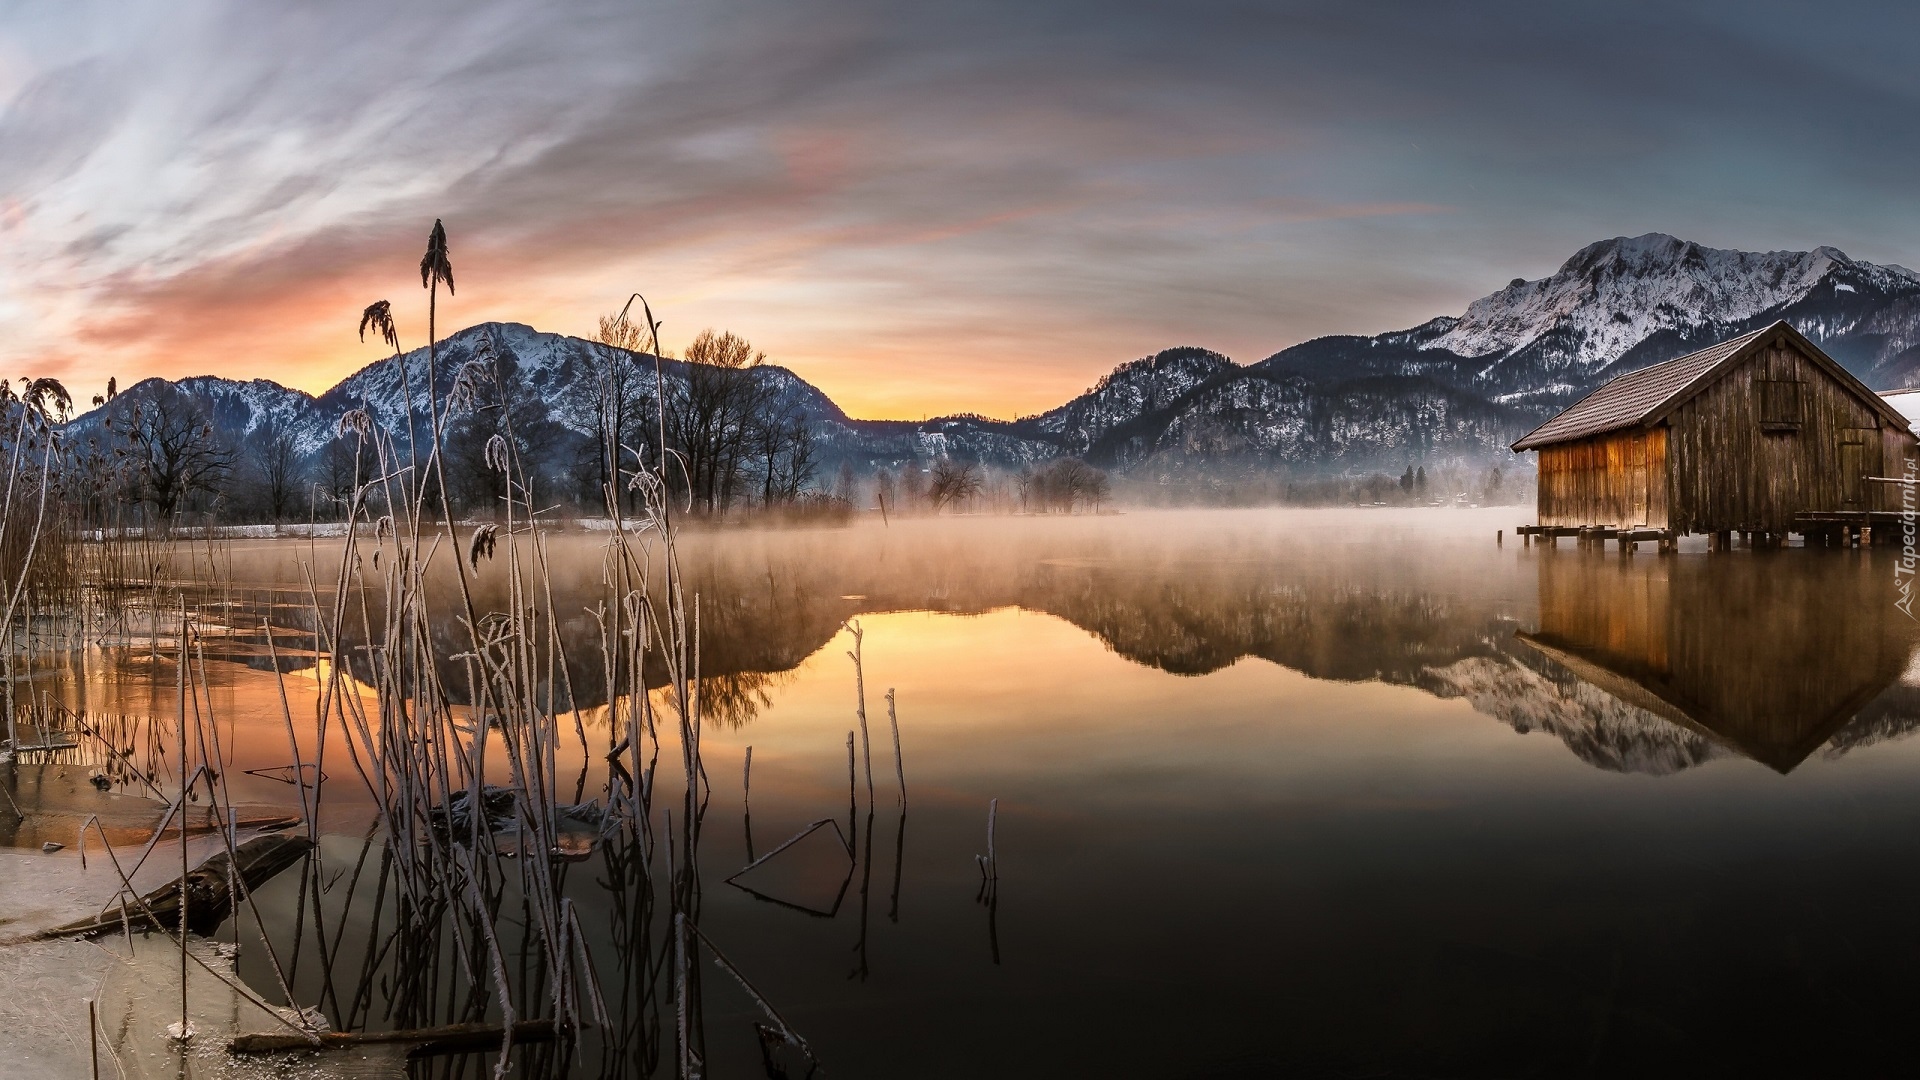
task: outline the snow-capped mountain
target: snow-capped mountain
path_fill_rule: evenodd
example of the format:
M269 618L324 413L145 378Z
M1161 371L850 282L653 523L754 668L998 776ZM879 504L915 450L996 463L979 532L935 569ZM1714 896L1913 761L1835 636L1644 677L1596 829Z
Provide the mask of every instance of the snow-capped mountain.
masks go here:
M1181 403L1197 388L1237 372L1239 367L1227 357L1208 350L1190 347L1169 349L1155 355L1120 365L1084 394L1034 419L1038 430L1055 439L1070 453L1086 455L1105 439L1152 418Z
M824 459L877 465L955 456L1010 467L1073 454L1105 467L1131 469L1153 461L1179 466L1399 467L1434 457L1504 459L1509 440L1608 378L1786 318L1876 389L1920 385L1920 273L1858 261L1833 248L1758 253L1713 249L1658 233L1603 241L1582 248L1547 278L1519 280L1470 304L1463 314L1372 337L1336 336L1307 341L1245 366L1204 348L1180 347L1122 364L1083 394L1043 414L1008 422L964 414L922 422L855 420L794 372L769 364L754 374L783 405L808 418ZM272 420L293 431L303 454L319 452L347 410L364 407L380 422L400 429L411 396L418 423L428 394L424 349L374 363L317 398L262 380L245 383L207 377L183 380L181 389L206 401L218 428L240 439ZM507 322L460 330L441 344L438 393L444 398L454 373L485 345L507 360L513 383L544 403L557 431L583 437L594 426L587 389L608 354L595 344ZM686 385L685 364L669 359L661 365L670 393ZM646 374L654 370L652 357L633 357ZM134 398L160 384L152 380L128 392ZM74 422L82 431L98 421L92 414Z
M1821 247L1809 252L1745 252L1709 248L1656 233L1595 243L1574 254L1554 275L1534 281L1515 280L1502 290L1475 302L1420 347L1444 349L1471 358L1508 357L1554 333L1565 339L1568 360L1590 371L1602 369L1660 331L1691 331L1705 318L1722 323L1740 323L1809 298L1824 285L1832 293L1892 293L1920 289L1920 275L1899 266L1883 267L1851 260L1835 248Z
M1340 371L1423 376L1481 394L1492 401L1542 412L1567 403L1606 379L1785 318L1870 384L1882 389L1911 384L1920 374L1920 275L1903 267L1859 262L1828 246L1808 252L1748 252L1714 249L1658 233L1598 242L1576 252L1552 275L1536 280L1515 279L1503 289L1473 302L1462 316L1439 318L1411 329L1370 338L1325 338L1285 350L1258 365L1323 378Z

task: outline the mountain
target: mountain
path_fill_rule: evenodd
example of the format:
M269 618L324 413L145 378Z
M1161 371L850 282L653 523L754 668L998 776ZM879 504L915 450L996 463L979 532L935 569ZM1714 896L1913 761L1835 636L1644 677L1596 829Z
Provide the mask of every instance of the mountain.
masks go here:
M1121 365L1086 392L1046 413L1010 421L961 414L922 422L853 420L817 388L785 368L766 364L753 374L779 406L809 421L821 460L867 466L954 457L1012 468L1070 454L1111 469L1167 471L1285 467L1308 470L1390 468L1436 459L1512 460L1505 447L1513 438L1607 379L1785 318L1871 386L1884 389L1920 384L1920 273L1853 260L1834 248L1760 253L1715 249L1656 233L1591 243L1544 279L1519 279L1471 303L1463 314L1376 336L1329 336L1305 342L1244 366L1214 351L1182 346ZM271 421L293 432L302 455L318 455L347 411L364 407L378 422L403 431L409 395L424 431L425 350L414 350L402 362L376 361L317 398L264 380L186 379L177 387L205 401L217 428L239 441ZM459 331L440 344L440 399L463 364L483 354L502 358L510 382L544 404L554 438L584 440L594 427L588 392L605 347L511 323L489 323ZM661 371L671 393L687 387L686 364L666 359ZM149 379L122 396L135 402L168 384ZM73 422L83 434L99 425L98 410ZM655 361L634 356L649 379Z
M1333 337L1302 343L1253 366L1323 381L1371 374L1405 379L1418 377L1544 416L1610 378L1785 319L1873 387L1888 389L1920 382L1920 275L1905 268L1854 261L1835 248L1758 253L1713 249L1658 233L1598 242L1579 250L1551 276L1533 281L1516 278L1503 289L1473 302L1461 317L1442 317L1411 329L1370 338Z

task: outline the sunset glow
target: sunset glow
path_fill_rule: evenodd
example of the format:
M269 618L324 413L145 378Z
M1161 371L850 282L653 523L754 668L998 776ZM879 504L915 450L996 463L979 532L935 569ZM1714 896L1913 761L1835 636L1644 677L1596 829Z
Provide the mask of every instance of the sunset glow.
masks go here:
M1920 226L1904 195L1908 151L1846 136L1906 108L1890 32L1796 56L1824 77L1724 94L1753 64L1823 35L1820 27L1612 12L1449 15L1438 9L1172 12L1151 5L1012 7L987 14L942 4L886 12L838 2L795 8L740 1L557 11L511 3L291 14L213 3L20 8L0 33L0 369L65 378L85 398L109 378L223 374L320 391L378 356L351 333L361 306L392 299L408 346L422 343L425 317L413 263L434 218L448 222L460 290L442 309L445 330L499 319L580 335L637 289L652 300L675 347L708 326L741 332L857 416L912 418L963 410L1010 417L1055 406L1122 362L1180 343L1211 347L1246 363L1318 334L1378 332L1453 313L1519 272L1538 276L1593 237L1661 230L1752 249L1840 244L1858 258L1898 262ZM1786 133L1809 152L1784 159L1774 148Z

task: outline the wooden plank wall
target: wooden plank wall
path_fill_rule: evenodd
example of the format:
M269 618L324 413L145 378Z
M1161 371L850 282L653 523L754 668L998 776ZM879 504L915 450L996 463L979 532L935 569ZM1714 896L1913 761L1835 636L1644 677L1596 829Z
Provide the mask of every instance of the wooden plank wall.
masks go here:
M1909 459L1915 459L1916 471L1920 471L1920 444L1911 433L1894 429L1890 425L1882 430L1882 461L1885 471L1879 475L1890 477L1901 477L1905 475L1906 463ZM1869 489L1872 499L1871 510L1902 511L1902 486L1893 484L1870 484ZM1920 501L1920 489L1916 489L1916 499Z
M1883 430L1880 416L1796 347L1784 341L1758 353L1670 415L1669 482L1672 494L1670 526L1680 532L1744 531L1794 532L1794 515L1803 511L1848 511L1886 508L1899 497L1861 479L1865 475L1887 476L1888 447L1912 445L1910 433ZM1769 404L1776 408L1791 402L1798 419L1764 415Z
M1662 427L1647 431L1618 432L1574 442L1545 447L1540 450L1538 500L1539 523L1545 525L1578 526L1586 525L1666 527L1668 519L1667 431Z

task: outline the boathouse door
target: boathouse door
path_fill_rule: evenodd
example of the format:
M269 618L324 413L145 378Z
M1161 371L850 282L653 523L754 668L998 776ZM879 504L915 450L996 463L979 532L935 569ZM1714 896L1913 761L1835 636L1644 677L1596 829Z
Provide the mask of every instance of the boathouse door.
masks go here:
M1650 507L1649 486L1648 436L1638 435L1627 440L1626 497L1626 525L1643 526L1648 524Z
M1865 510L1864 494L1867 465L1866 443L1855 431L1849 430L1840 446L1840 457L1842 508L1848 510Z

